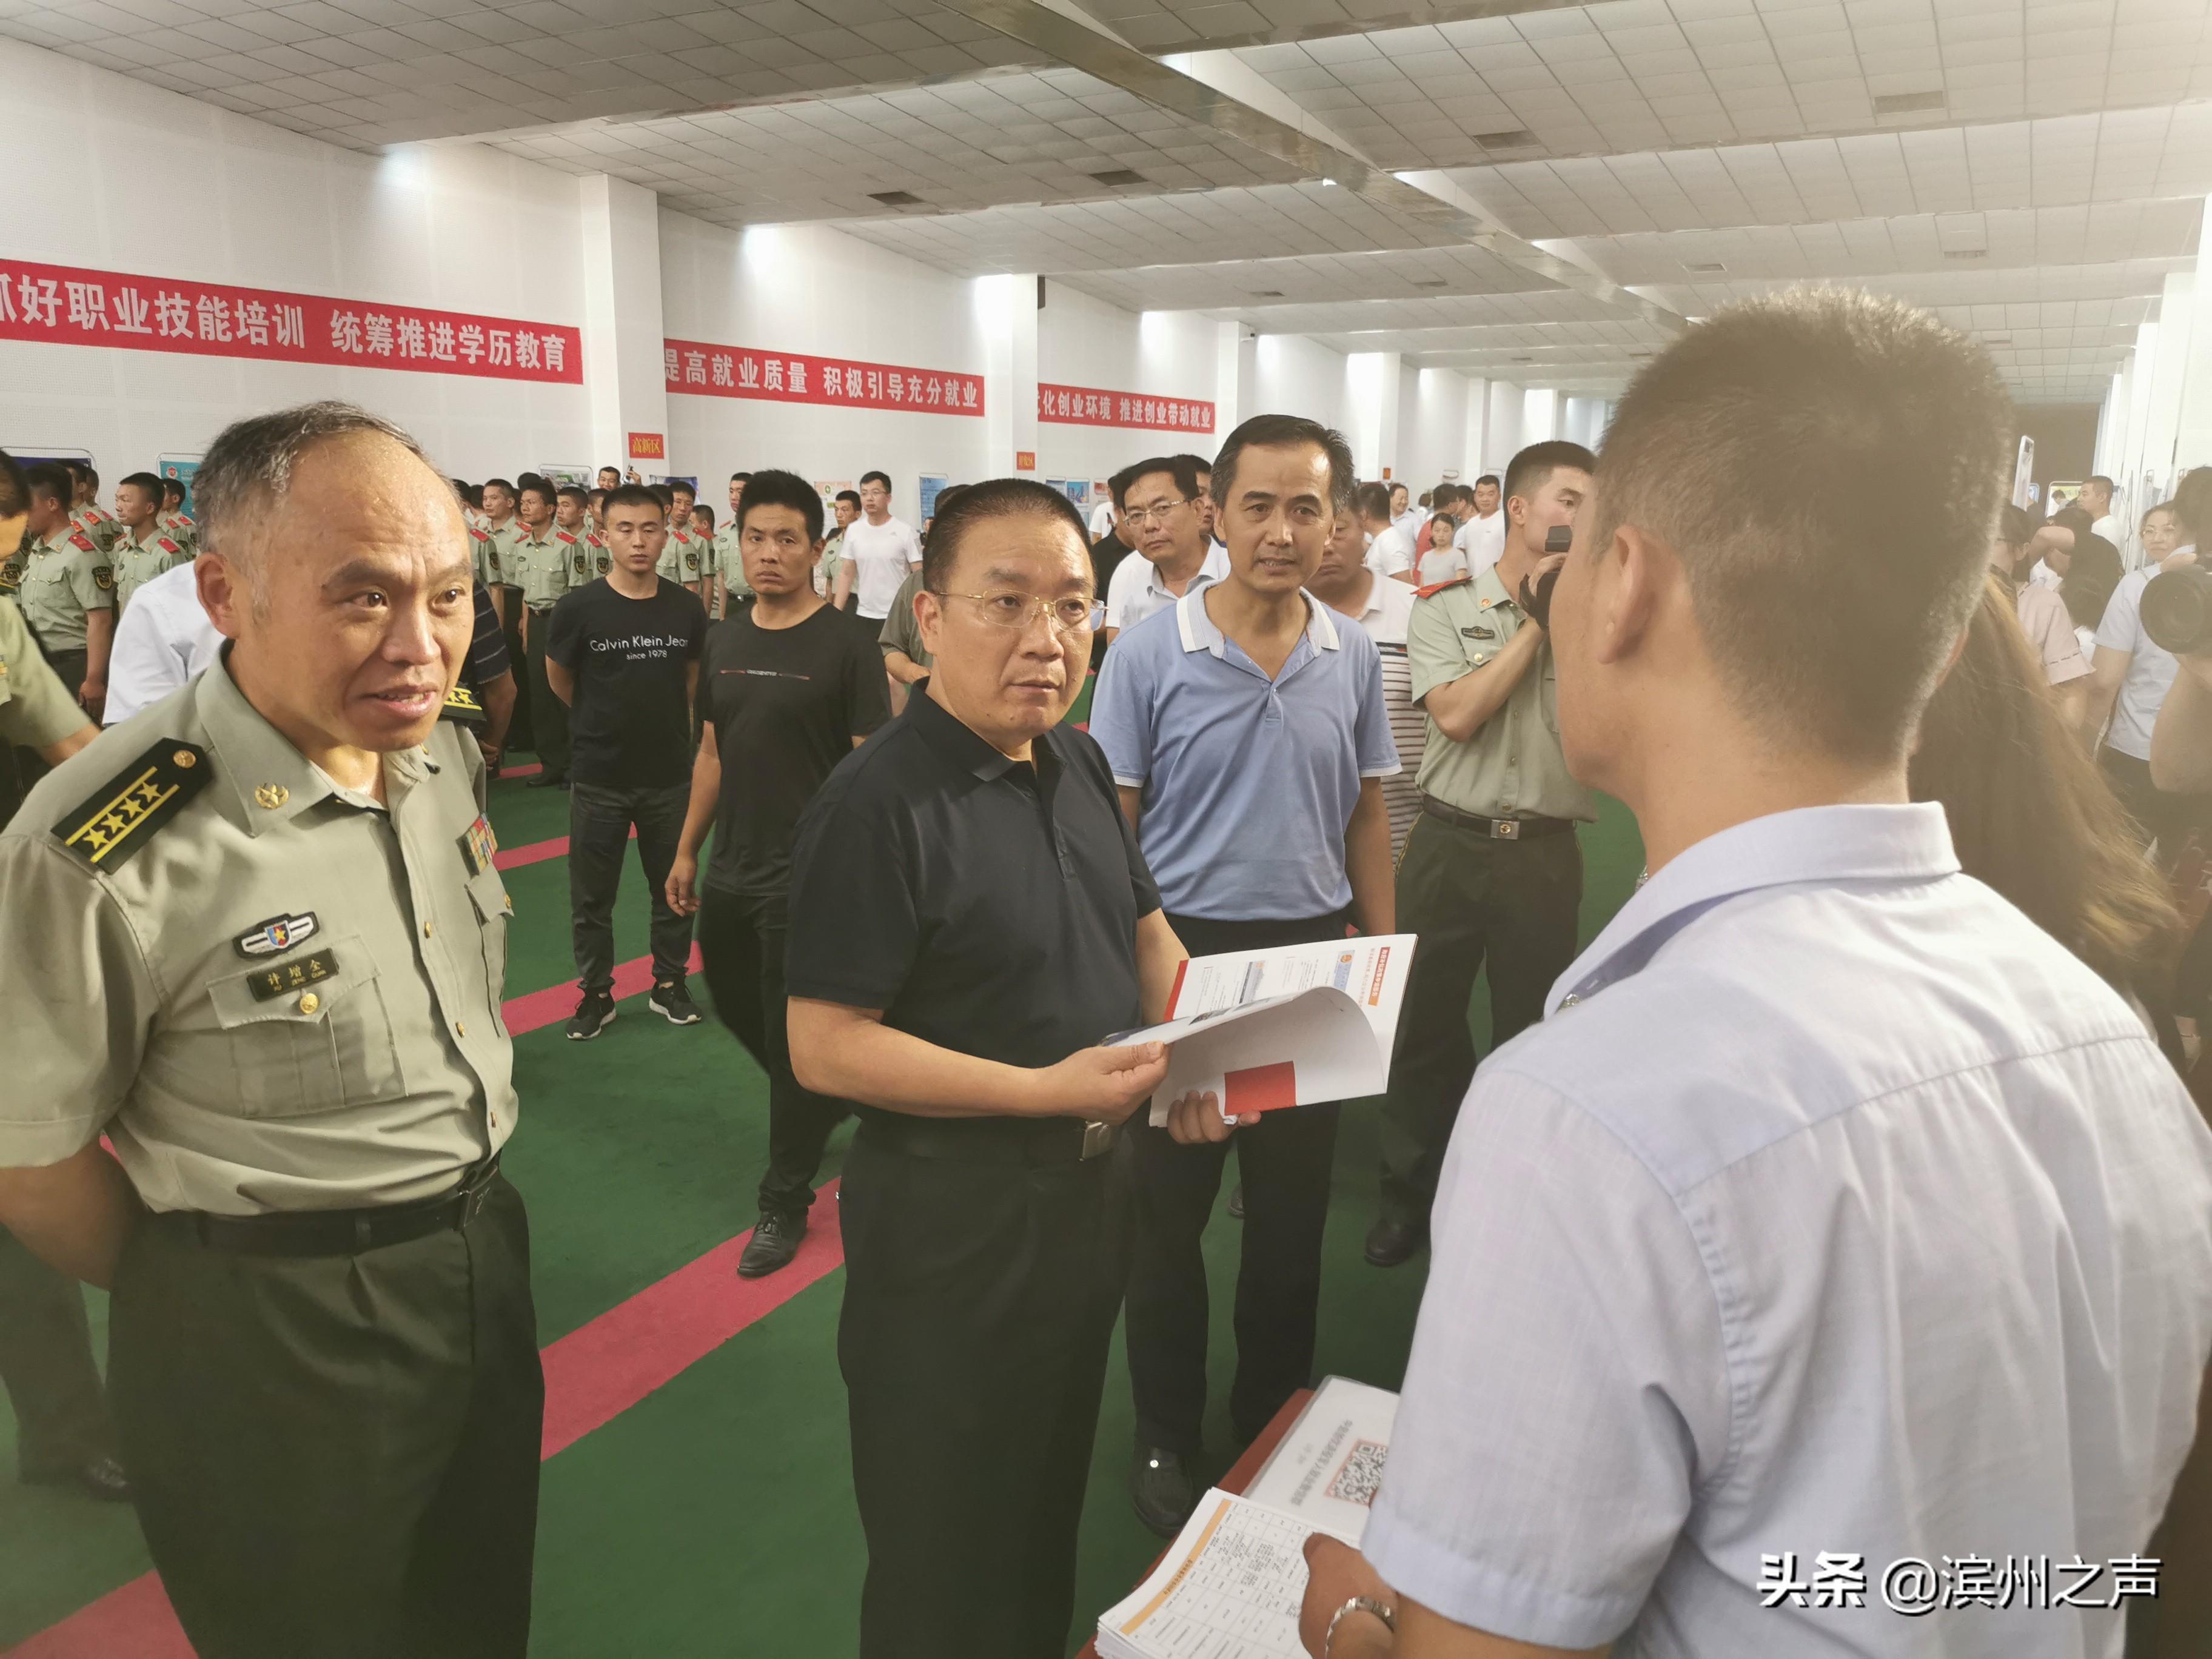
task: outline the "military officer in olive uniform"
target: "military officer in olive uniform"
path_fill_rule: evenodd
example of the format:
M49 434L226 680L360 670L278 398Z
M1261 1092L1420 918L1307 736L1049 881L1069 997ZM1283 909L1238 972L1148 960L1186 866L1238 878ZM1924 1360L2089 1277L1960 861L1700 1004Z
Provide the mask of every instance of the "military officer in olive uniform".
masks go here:
M744 574L739 530L734 520L719 528L713 540L710 565L722 602L717 616L734 616L737 607L754 596Z
M27 469L30 498L27 527L31 534L23 550L19 585L13 592L56 672L96 720L106 694L106 679L115 618L115 576L112 562L89 535L72 524L70 501L73 485L70 471L57 464L44 463Z
M710 544L692 530L690 514L693 497L690 489L658 485L653 488L669 508L667 540L655 569L657 574L699 593L705 581Z
M568 708L545 687L544 655L553 605L572 585L574 568L581 545L580 538L554 524L556 492L550 484L535 475L526 475L519 495L518 532L506 552L510 577L517 584L521 600L523 635L534 745L542 769L526 786L532 788L558 787L567 783L569 763L569 726Z
M1440 1163L1477 1060L1467 1020L1474 983L1488 960L1493 1049L1540 1018L1546 993L1575 957L1583 873L1575 824L1595 819L1595 796L1568 773L1559 737L1553 655L1541 625L1522 608L1523 587L1543 574L1548 532L1571 523L1595 464L1588 450L1569 442L1547 442L1522 450L1507 471L1507 544L1496 566L1422 591L1407 628L1412 701L1425 710L1428 741L1417 780L1422 805L1405 842L1396 877L1399 926L1419 936L1388 1092L1380 1117L1382 1214L1366 1239L1366 1259L1382 1267L1402 1263L1424 1241Z
M33 1485L70 1484L108 1502L128 1499L79 1288L0 1229L0 1380L16 1413L18 1478ZM0 827L4 827L20 801L12 746L21 746L52 766L90 744L99 734L67 690L45 663L16 606L0 598ZM27 489L21 471L10 459L0 454L0 554L12 555L21 538Z
M522 1659L526 1649L543 1408L523 1202L497 1169L517 1111L501 1001L508 919L475 743L441 714L472 635L472 586L453 492L404 434L353 406L322 403L234 423L210 445L197 477L207 556L197 568L201 601L230 645L199 678L98 738L40 782L0 839L0 1006L10 1010L8 1108L0 1116L0 1222L56 1268L112 1288L110 1396L147 1544L185 1632L204 1659Z
M115 609L118 619L138 587L191 556L182 543L161 528L161 482L155 474L134 473L121 480L117 486L118 521L123 532L110 551L115 574Z

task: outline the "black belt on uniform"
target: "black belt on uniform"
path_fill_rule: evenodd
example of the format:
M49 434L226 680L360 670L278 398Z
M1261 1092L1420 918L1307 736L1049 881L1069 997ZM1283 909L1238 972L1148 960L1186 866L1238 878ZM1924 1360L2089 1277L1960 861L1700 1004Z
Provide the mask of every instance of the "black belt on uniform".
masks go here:
M1422 813L1495 840L1522 840L1571 832L1576 825L1576 820L1539 817L1495 818L1465 811L1425 794L1421 798Z
M345 1210L288 1212L243 1217L189 1212L171 1212L208 1247L245 1255L301 1257L357 1255L465 1226L481 1212L489 1188L498 1174L500 1158L497 1153L471 1170L458 1188L436 1198L404 1204ZM150 1218L167 1222L168 1214Z
M1052 1164L1085 1162L1111 1152L1116 1139L1115 1125L1071 1119L925 1118L878 1109L868 1116L864 1129L889 1146L914 1157L1027 1164Z

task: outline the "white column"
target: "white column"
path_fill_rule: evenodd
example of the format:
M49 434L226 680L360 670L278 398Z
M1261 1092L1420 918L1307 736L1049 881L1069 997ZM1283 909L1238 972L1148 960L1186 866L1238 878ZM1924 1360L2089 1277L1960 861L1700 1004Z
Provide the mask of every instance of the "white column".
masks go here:
M1510 381L1492 380L1488 386L1488 414L1480 455L1470 457L1470 477L1489 471L1502 475L1514 453L1533 439L1524 438L1524 414L1527 398L1523 387Z
M1352 449L1355 469L1363 481L1380 478L1382 467L1396 449L1399 388L1401 369L1401 356L1394 352L1349 353L1345 360L1347 407L1345 434Z
M2169 274L2164 280L2155 356L2150 365L2150 386L2142 462L2146 472L2156 479L2161 493L2170 494L2176 477L2177 447L2183 412L2184 392L2189 366L2195 308L2194 273Z
M2126 472L2125 484L2142 506L2137 514L2156 503L2157 483L2146 480L2145 450L2152 380L2151 367L2156 356L2159 326L2155 322L2146 322L2137 326L2136 344L2129 362L2129 403L2124 416L2124 436L2121 463Z
M598 173L580 178L585 283L584 356L593 447L592 465L629 464L628 433L670 434L665 387L658 197L653 192L628 181ZM678 457L671 450L665 459L638 461L641 475L686 475L696 470L696 458Z
M1243 325L1233 319L1217 323L1215 338L1215 388L1216 422L1210 453L1215 453L1243 419L1244 373Z
M1468 377L1466 410L1461 441L1447 465L1464 481L1480 473L1490 441L1492 420L1492 389L1495 383L1486 378Z
M1560 400L1556 390L1547 387L1528 388L1523 394L1521 441L1521 447L1551 440L1557 435Z
M985 392L988 476L1039 477L1035 463L1038 445L1038 337L1037 277L1031 274L994 274L974 279L974 301L986 348ZM1031 458L1031 466L1021 469L1017 463L1024 453Z
M2198 307L2192 295L2191 309L2195 319L2183 360L2174 454L2176 477L2192 467L2212 462L2212 318L2203 313L2212 307L2212 289L2208 289L2205 307ZM2197 271L2212 270L2206 261L2212 257L2212 202L2207 202L2208 217L2201 229Z

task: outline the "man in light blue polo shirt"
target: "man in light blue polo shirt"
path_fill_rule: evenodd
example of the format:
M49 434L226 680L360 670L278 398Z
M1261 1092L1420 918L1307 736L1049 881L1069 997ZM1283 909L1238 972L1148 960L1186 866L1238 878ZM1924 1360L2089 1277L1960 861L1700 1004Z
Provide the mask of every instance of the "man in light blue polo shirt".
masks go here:
M1636 812L1652 877L1553 987L1545 1018L1484 1062L1458 1118L1437 1200L1432 1266L1365 1553L1312 1540L1303 1634L1331 1659L1611 1651L1616 1659L2118 1659L2127 1604L2156 1581L2147 1547L2191 1441L2212 1328L2212 1135L2133 1009L2087 967L1984 884L1960 873L1942 807L1909 803L1905 768L1924 705L1974 607L2015 427L2006 387L1980 346L1892 300L1819 289L1732 307L1689 331L1637 378L1619 405L1548 611L1567 763Z
M1379 780L1401 769L1389 730L1378 650L1367 635L1303 591L1353 485L1351 458L1341 437L1310 420L1264 415L1232 433L1212 471L1216 518L1227 539L1229 572L1119 636L1103 668L1091 716L1176 933L1194 957L1342 937L1347 927L1391 932L1394 901L1388 813ZM1139 1221L1127 1300L1127 1344L1139 1425L1131 1489L1140 1519L1166 1535L1179 1528L1205 1486L1195 1473L1206 1397L1206 1279L1200 1243L1218 1193L1226 1145L1176 1146L1164 1129L1134 1127ZM1230 1403L1239 1437L1252 1437L1310 1374L1336 1106L1319 1104L1271 1113L1237 1139L1245 1215L1237 1308L1239 1358Z

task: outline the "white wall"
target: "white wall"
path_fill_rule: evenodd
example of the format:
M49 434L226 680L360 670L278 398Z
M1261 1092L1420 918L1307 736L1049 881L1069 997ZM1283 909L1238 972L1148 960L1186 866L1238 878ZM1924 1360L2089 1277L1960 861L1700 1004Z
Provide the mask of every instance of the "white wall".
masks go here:
M1401 427L1400 451L1403 461L1398 475L1415 498L1440 482L1447 470L1466 471L1469 459L1465 441L1468 424L1469 388L1467 378L1453 369L1427 368L1405 378L1413 387L1412 412Z
M1234 404L1234 388L1221 386L1223 330L1231 331L1230 364L1234 362L1234 328L1193 313L1129 313L1047 278L1045 307L1038 313L1037 378L1041 382L1214 404L1216 425L1212 433L1040 422L1036 431L1039 476L1102 481L1129 463L1164 454L1190 453L1212 457L1228 434L1224 406Z
M577 179L477 145L416 148L375 158L344 151L51 52L0 40L0 83L9 87L7 256L40 263L321 295L579 326L585 321ZM290 403L334 396L360 402L410 428L447 471L472 477L531 465L592 461L585 389L393 370L298 364L0 340L0 445L34 453L45 447L90 451L106 483L164 454L196 454L231 419ZM188 191L181 222L173 203Z
M1524 417L1529 394L1513 382L1492 380L1487 386L1488 409L1480 462L1474 467L1469 479L1487 471L1503 475L1513 455L1521 448L1547 434L1529 431Z
M1303 337L1265 333L1256 341L1255 397L1246 414L1285 413L1313 418L1340 431L1346 428L1349 407L1346 356Z
M670 337L762 349L831 356L904 368L982 374L988 366L978 283L945 274L822 226L756 227L738 234L665 209L659 218L664 324ZM864 471L881 469L894 480L893 513L915 520L917 475L940 472L955 483L1007 473L1013 458L993 453L987 418L695 395L669 397L670 474L699 476L708 501L720 511L725 492L704 481L726 480L731 471L785 467L811 479L856 479Z

